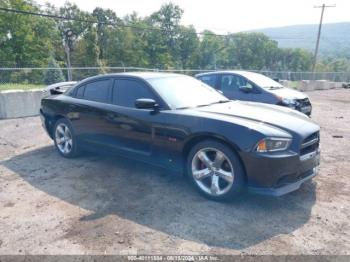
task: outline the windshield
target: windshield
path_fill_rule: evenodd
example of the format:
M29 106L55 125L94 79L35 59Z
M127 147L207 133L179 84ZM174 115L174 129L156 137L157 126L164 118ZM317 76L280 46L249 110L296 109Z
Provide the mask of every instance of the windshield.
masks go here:
M260 74L253 73L249 73L246 77L251 81L257 85L263 88L282 88L283 86L279 83L275 81L270 78Z
M214 89L210 87L202 82L198 80L188 76L180 76L174 76L150 79L148 81L158 93L172 109L178 109L196 107L203 106L215 103L219 103L229 101L229 100Z

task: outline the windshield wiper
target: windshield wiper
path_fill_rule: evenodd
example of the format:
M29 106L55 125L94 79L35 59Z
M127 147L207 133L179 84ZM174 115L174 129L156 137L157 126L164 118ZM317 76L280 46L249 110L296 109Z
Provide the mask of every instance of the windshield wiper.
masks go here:
M226 103L232 101L230 100L220 100L212 103L195 106L197 107L201 107L208 106L216 104Z
M226 103L231 101L233 101L228 99L226 100L220 100L217 102L216 102L212 104L221 103Z
M188 106L176 108L176 110L187 109L193 108L196 107L196 108L201 107L209 106L215 104L226 103L232 101L230 100L220 100L212 103L200 105L194 106L195 107Z
M283 87L277 86L271 86L266 88L269 88L267 89L273 90L277 89L281 89Z
M194 107L187 106L185 107L181 107L175 108L176 110L189 109Z

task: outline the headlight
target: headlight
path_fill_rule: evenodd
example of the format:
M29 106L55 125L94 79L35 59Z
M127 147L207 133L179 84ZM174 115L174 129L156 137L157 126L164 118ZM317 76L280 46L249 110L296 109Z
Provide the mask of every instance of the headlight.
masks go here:
M258 152L268 152L283 151L287 149L291 143L291 139L285 138L265 138L258 142L258 143L255 149Z
M292 108L295 108L298 104L298 103L295 99L291 99L283 98L281 102L282 102L282 104Z

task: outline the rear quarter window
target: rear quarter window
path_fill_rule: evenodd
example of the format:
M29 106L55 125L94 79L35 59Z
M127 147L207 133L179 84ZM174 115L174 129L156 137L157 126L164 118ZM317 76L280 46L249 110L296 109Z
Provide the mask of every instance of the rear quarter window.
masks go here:
M80 85L77 89L76 94L76 98L83 98L84 94L85 85L81 86Z

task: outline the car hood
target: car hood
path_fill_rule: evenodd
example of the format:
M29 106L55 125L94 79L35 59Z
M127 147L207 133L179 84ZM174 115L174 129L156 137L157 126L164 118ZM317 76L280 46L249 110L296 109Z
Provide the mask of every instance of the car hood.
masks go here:
M295 110L279 106L253 102L233 101L227 103L217 104L195 109L204 112L216 118L224 117L237 118L250 120L252 121L270 125L289 132L299 134L303 136L319 130L318 125L313 122L309 117Z
M282 98L283 99L304 99L309 97L305 94L299 91L294 90L289 88L283 87L284 88L276 89L268 89L267 91Z

